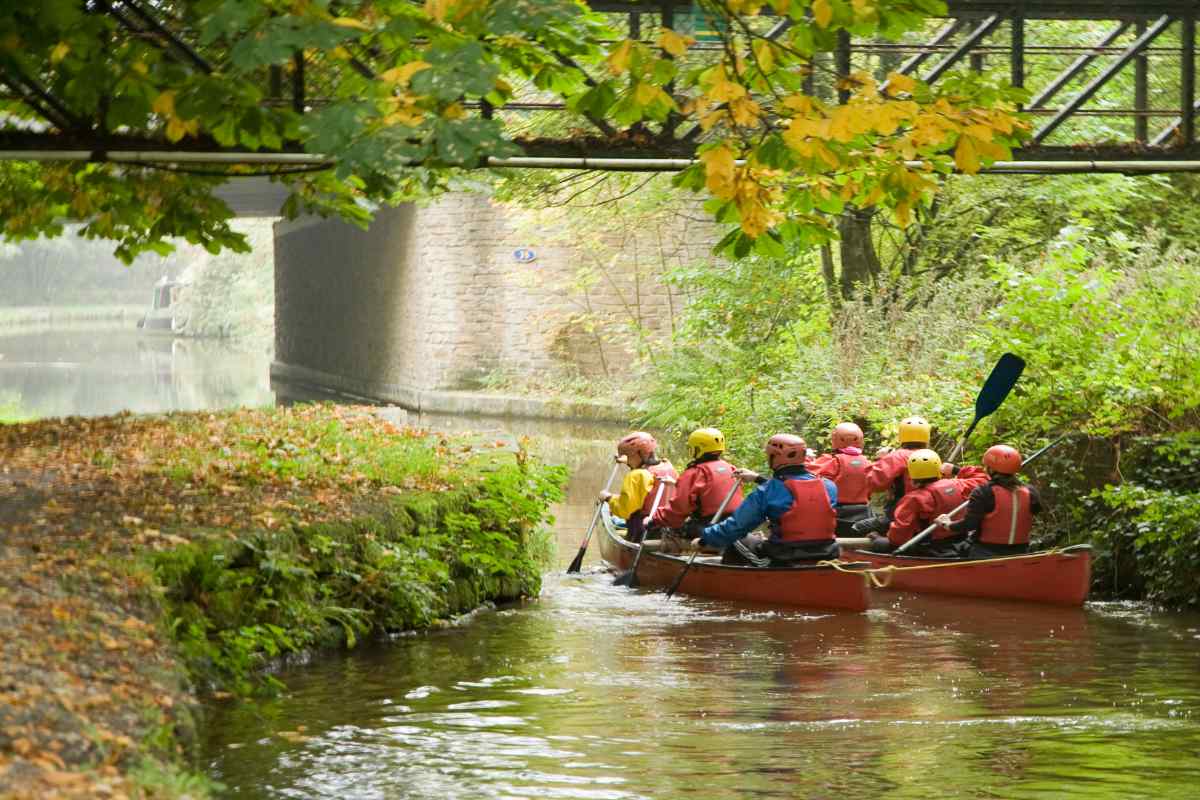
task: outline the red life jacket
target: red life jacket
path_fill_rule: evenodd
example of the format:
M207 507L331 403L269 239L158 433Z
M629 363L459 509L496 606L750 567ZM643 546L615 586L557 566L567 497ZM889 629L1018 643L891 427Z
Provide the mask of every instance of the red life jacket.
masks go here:
M933 508L929 518L921 523L924 526L930 525L937 516L949 513L957 507L967 501L970 493L978 484L973 482L950 478L938 480L920 489L926 492L933 500ZM934 530L932 536L934 540L954 537L958 535L952 531L940 527ZM962 519L965 513L965 509L952 517L953 522Z
M650 472L654 479L643 501L641 512L643 516L648 518L654 503L654 499L660 485L660 479L664 477L677 478L676 472L672 464L666 460L654 465L647 465L642 468ZM669 503L673 495L674 486L666 483L659 506L664 506Z
M871 464L870 460L864 455L852 455L839 452L833 454L833 458L838 462L838 470L837 475L832 477L837 487L839 504L844 505L865 504L869 502L870 493L867 486L866 471Z
M979 539L980 543L1008 545L1028 543L1033 522L1030 490L1025 486L1019 486L1015 490L993 483L991 486L995 502L994 510L983 517L979 529Z
M699 516L707 525L732 487L737 484L737 488L722 512L722 518L731 515L740 505L743 499L739 481L734 476L734 466L721 459L717 459L696 464L691 468L701 471L708 480L704 494L697 498L698 504L692 516Z
M793 497L792 507L782 515L774 526L774 532L780 541L788 542L811 541L829 541L834 539L837 521L836 513L829 501L824 481L820 478L806 480L784 479L784 484Z

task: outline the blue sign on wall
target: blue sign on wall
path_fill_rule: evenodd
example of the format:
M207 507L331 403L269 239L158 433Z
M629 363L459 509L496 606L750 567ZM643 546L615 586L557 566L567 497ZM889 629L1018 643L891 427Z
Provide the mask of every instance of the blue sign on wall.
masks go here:
M519 263L526 264L531 263L536 260L536 253L530 248L517 248L513 254L514 260Z

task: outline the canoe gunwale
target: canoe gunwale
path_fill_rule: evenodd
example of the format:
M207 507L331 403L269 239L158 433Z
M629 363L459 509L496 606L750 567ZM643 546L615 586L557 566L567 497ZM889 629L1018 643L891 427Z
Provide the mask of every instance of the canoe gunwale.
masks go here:
M738 572L752 572L756 574L785 572L790 573L805 571L827 571L839 569L849 571L867 570L871 566L867 561L842 562L836 567L825 564L805 564L794 566L778 566L758 567L747 565L716 564L698 560L692 565L692 569L700 568L727 571L731 574ZM602 506L602 516L604 531L615 544L635 555L640 548L640 544L628 540L618 534L612 522L612 515L607 506ZM678 564L682 567L688 563L689 556L659 553L652 549L648 549L643 557L656 559ZM610 563L615 569L619 566Z

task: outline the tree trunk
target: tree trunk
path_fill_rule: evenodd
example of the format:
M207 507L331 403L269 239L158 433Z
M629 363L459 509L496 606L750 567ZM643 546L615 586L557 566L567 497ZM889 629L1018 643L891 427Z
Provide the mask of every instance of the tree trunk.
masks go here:
M842 299L835 270L832 252L832 247L828 244L820 246L820 252L822 271L826 292L831 308L836 309L840 307Z
M842 298L848 299L854 294L856 285L870 285L881 272L881 265L871 234L871 211L847 210L839 219L841 265L840 286Z

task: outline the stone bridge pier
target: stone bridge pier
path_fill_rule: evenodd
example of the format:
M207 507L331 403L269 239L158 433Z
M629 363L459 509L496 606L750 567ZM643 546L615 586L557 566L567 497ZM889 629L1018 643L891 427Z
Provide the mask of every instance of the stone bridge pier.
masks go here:
M693 221L654 232L653 247L644 231L612 230L587 240L560 226L549 229L539 214L502 207L480 194L451 194L427 205L410 204L380 210L367 231L335 219L306 218L275 223L275 355L271 381L282 397L341 396L395 404L412 411L590 418L612 417L603 404L578 403L550 405L531 397L479 393L502 377L606 374L617 379L637 348L638 336L666 336L685 299L661 280L666 269L707 254L713 241L713 227Z

